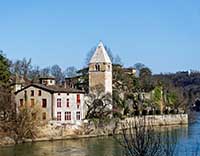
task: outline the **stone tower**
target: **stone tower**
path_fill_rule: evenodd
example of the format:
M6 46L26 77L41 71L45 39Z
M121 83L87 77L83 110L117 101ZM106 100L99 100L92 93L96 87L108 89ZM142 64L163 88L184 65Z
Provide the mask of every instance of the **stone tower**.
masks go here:
M106 51L102 42L100 42L97 47L96 50L89 63L89 85L90 91L91 93L91 88L95 88L95 86L100 86L100 85L104 88L104 92L107 93L111 93L112 95L112 63L109 57L107 52Z

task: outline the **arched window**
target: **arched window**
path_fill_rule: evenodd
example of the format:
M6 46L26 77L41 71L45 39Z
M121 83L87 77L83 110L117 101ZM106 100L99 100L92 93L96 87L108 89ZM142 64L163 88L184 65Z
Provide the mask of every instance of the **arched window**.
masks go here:
M100 71L100 65L98 64L95 65L95 70L98 71Z

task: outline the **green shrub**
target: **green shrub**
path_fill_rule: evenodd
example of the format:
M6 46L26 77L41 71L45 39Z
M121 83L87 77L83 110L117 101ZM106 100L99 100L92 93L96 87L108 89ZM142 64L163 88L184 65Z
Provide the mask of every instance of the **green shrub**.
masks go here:
M143 110L142 113L142 115L147 115L148 111L147 113L147 110Z
M167 109L165 109L164 112L164 114L169 114L169 110Z
M156 110L156 115L160 115L161 113L161 111L160 110Z
M141 115L140 114L140 112L141 111L138 110L134 111L134 115L137 116Z
M150 110L149 113L149 115L154 115L155 114L153 110Z

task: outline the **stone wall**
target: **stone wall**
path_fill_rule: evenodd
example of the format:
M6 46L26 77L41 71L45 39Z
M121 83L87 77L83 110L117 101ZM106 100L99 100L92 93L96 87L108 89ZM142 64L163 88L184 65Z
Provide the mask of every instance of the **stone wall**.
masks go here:
M124 124L132 122L133 123L139 123L144 120L145 124L153 126L160 126L177 125L188 124L188 115L186 114L175 114L173 115L152 115L142 116L127 118L126 119L121 121L122 125L124 122Z
M117 134L121 133L122 127L122 125L128 126L124 128L131 128L129 123L133 123L131 126L134 126L134 124L141 124L144 120L146 125L156 126L160 126L181 125L187 125L188 123L188 115L186 114L177 114L175 115L157 115L139 116L135 117L127 118L123 120L113 119L107 123L103 123L105 124L103 126L99 126L99 124L95 124L94 122L88 123L84 125L80 126L74 125L57 126L53 125L48 125L41 127L38 129L37 138L33 139L28 139L22 140L25 142L40 141L55 140L70 139L74 138L93 137ZM14 144L14 140L10 138L6 137L4 138L0 138L0 146L5 145Z

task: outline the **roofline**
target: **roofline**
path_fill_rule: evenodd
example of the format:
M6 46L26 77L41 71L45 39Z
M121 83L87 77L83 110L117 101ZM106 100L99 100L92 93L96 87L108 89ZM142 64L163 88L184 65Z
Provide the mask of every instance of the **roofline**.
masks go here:
M65 77L65 79L69 79L78 78L82 77L82 75L77 75L79 76L69 77Z
M12 86L18 84L24 84L26 83L22 83L16 82L18 83L11 83L10 86Z
M113 65L112 62L106 62L100 61L98 62L92 62L88 63L88 65L101 63L109 64Z
M84 95L85 92L80 90L74 91L57 91L45 88L39 86L34 84L31 84L29 85L14 93L15 95L24 90L32 86L38 88L42 90L44 90L52 94L53 93L83 93Z
M55 78L51 77L43 77L39 78L39 80L42 79L51 79L55 80Z
M32 86L37 87L35 88L39 88L48 92L53 93L53 91L51 91L48 89L43 88L33 84L29 84L31 85L28 85L20 90L15 92L14 95L15 93L15 95L24 90Z
M102 41L100 41L96 48L94 53L89 62L89 64L98 63L111 63L112 65L112 62L109 56L107 51L106 50L104 45ZM95 57L99 51L98 50L100 47L102 49L101 54L102 55L104 60L100 59L101 60L103 61L96 61L99 60L99 56L98 59Z

